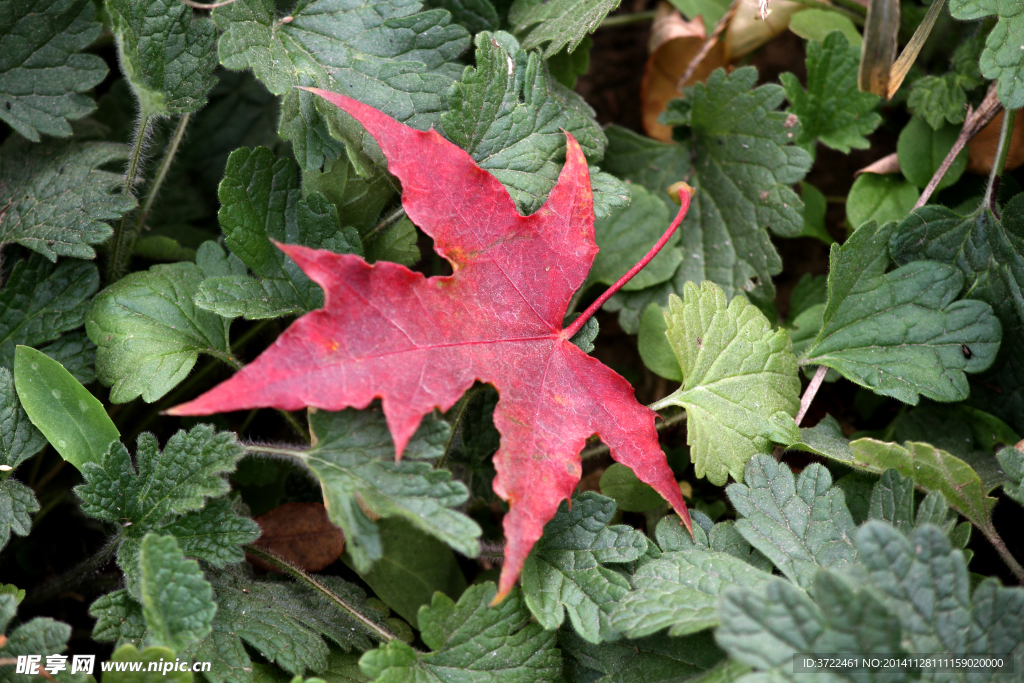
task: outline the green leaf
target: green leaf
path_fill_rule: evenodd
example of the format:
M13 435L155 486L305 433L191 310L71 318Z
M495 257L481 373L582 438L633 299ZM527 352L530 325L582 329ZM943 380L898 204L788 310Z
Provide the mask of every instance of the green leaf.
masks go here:
M590 354L594 349L594 341L597 337L600 330L598 321L596 317L590 317L585 322L578 332L571 337L569 341L580 349L585 353ZM581 314L577 312L568 317L573 321Z
M326 197L335 207L345 226L353 226L362 237L368 237L375 226L382 211L396 192L387 174L378 169L366 177L360 176L352 163L345 155L336 160L326 162L322 169L304 169L301 175L301 188L304 195L319 193Z
M1008 447L997 452L996 456L1008 479L1007 483L1002 487L1005 493L1024 507L1024 453L1013 447Z
M40 133L57 137L68 137L73 133L68 121L79 119L96 109L92 98L83 94L101 82L108 72L105 62L97 55L79 54L98 38L103 26L94 20L94 4L88 0L37 0L9 5L0 22L0 55L0 118L22 136L34 142L40 141Z
M616 293L607 308L620 311L619 323L628 333L636 332L641 314L652 301L667 308L669 293L682 294L685 281L713 280L731 297L761 287L767 295L773 295L772 275L781 272L782 262L770 240L767 227L780 236L797 236L803 228L803 203L790 186L803 178L812 163L809 154L791 144L802 129L782 112L776 111L783 99L783 88L771 84L753 88L758 75L753 68L741 68L727 75L721 70L710 75L707 85L697 84L686 90L684 98L671 101L663 122L675 126L676 143L660 143L613 126L607 132L609 144L602 166L616 176L643 186L668 203L667 186L684 179L697 190L680 231L681 264L670 281L640 292Z
M133 599L126 590L118 590L98 598L89 608L89 614L97 620L92 633L93 639L100 642L114 642L117 649L126 644L142 647L146 634L146 628L141 605Z
M195 298L196 305L226 318L243 316L249 319L271 318L293 313L303 313L323 307L323 292L272 241L348 253L361 253L362 247L355 229L341 230L336 207L318 192L301 199L296 165L288 159L278 158L267 148L259 147L254 150L238 149L229 156L224 178L217 191L221 204L218 216L228 249L249 267L257 279L237 275L209 278L203 281Z
M419 262L421 255L417 245L418 235L415 227L407 217L404 217L395 224L380 231L367 235L364 240L365 257L368 262L389 261L409 266Z
M829 233L825 225L825 217L827 209L827 201L825 195L815 187L807 182L801 181L800 185L802 198L804 203L804 210L803 215L804 225L799 236L813 237L829 245L835 242Z
M736 528L751 545L766 555L786 577L803 588L809 588L819 567L842 567L853 561L856 555L852 541L855 526L845 503L843 491L832 486L832 478L827 469L816 463L806 467L795 481L789 467L765 455L758 455L748 463L745 477L747 484L733 484L726 488L730 501L742 518L737 521Z
M472 36L484 31L496 31L501 26L501 21L494 3L489 0L432 0L426 4L428 8L441 8L447 10L452 16L455 22L465 27Z
M571 509L563 502L557 514L545 527L543 536L534 546L524 565L522 576L523 592L526 604L544 628L554 630L562 624L566 610L576 632L587 641L595 643L611 639L616 633L610 623L610 615L615 605L630 591L629 581L621 574L602 565L612 563L619 564L635 561L647 551L647 541L642 533L624 525L608 526L617 509L615 501L592 492L586 492L573 499Z
M41 352L25 346L20 346L16 349L14 378L19 398L29 418L63 458L82 472L87 463L99 463L113 443L119 443L120 434L101 403L58 363Z
M192 9L177 0L105 0L105 6L110 17L119 52L121 68L135 93L143 116L178 114L197 111L206 104L207 95L216 83L213 73L216 66L214 47L216 28L208 19L195 17Z
M539 54L526 52L510 34L498 32L479 34L476 38L476 66L466 68L461 80L452 85L447 98L449 110L441 116L442 129L447 137L468 152L480 166L497 177L509 191L521 213L529 214L539 209L557 180L565 155L565 131L574 135L590 162L601 160L607 142L590 106L578 95L559 83L550 75ZM600 204L602 199L595 197L595 203Z
M797 35L810 41L824 42L830 33L838 31L845 37L850 45L859 51L863 43L863 39L860 32L849 18L832 10L816 9L810 8L793 14L789 22L789 29Z
M141 591L144 617L150 639L155 645L170 648L175 652L180 652L209 633L217 606L213 601L211 585L205 580L197 562L185 558L173 536L165 536L149 533L142 540L139 560L141 571Z
M45 656L63 652L67 647L67 643L71 634L71 626L45 617L38 617L20 625L8 632L4 643L0 648L0 659L16 658L20 655L43 655L42 668L46 663ZM9 594L0 594L0 630L5 630L15 616L17 604L16 596ZM15 667L9 664L0 668L0 683L24 683L25 679L24 675L15 673ZM41 675L26 679L31 683L41 683L44 679ZM85 683L83 676L74 683Z
M848 222L854 229L872 220L880 224L896 220L903 220L913 208L920 194L915 186L897 175L883 175L871 173L862 173L855 179L847 197L846 210Z
M847 155L851 148L866 149L871 145L865 136L873 132L882 122L881 116L874 111L880 97L857 89L857 72L860 59L860 48L852 46L843 33L832 30L821 43L814 41L807 42L807 91L803 89L798 78L789 72L779 75L793 111L799 118L802 128L795 140L797 144L808 145L818 141Z
M988 304L973 300L955 301L965 284L963 274L953 266L929 261L915 261L888 273L888 242L896 227L893 223L881 227L869 222L854 232L842 246L833 245L830 258L829 297L819 334L802 355L802 363L832 367L848 379L877 393L915 405L921 395L940 401L963 400L969 392L965 373L983 371L993 363L1001 335L1001 326Z
M452 551L443 543L424 533L403 518L384 518L376 524L382 549L381 556L368 570L359 571L360 576L381 600L415 627L423 628L417 625L417 615L421 606L429 603L434 593L439 591L456 599L466 588L465 578ZM350 566L351 553L342 557Z
M902 647L900 622L888 611L884 602L869 589L837 574L820 570L814 580L813 598L795 586L779 579L773 579L763 588L739 588L726 592L720 604L722 624L716 633L718 643L734 658L757 669L770 670L774 681L833 680L896 681L899 674L888 677L859 670L854 674L832 673L817 677L795 671L795 655L845 653L867 656L897 657L907 651Z
M19 589L13 584L0 584L0 595L11 595L15 597L16 604L20 604L24 599L27 592L23 589Z
M997 0L950 0L950 10L951 16L963 20L972 20L994 15L998 16L998 22L988 35L979 63L982 75L987 79L998 80L997 92L1001 102L1009 109L1016 109L1024 106L1024 53L1020 49L1020 37L1024 32L1024 8L1013 2L1001 2Z
M59 255L90 259L95 257L94 245L105 241L113 232L104 221L117 219L136 206L136 199L110 192L122 186L121 174L98 170L104 164L125 159L129 149L124 145L102 142L48 141L33 145L17 135L9 136L0 149L0 196L6 197L6 205L0 213L0 247L17 242L55 262Z
M671 5L681 12L686 19L693 20L699 16L703 21L707 35L711 34L715 26L728 9L730 3L723 0L672 0Z
M848 441L842 433L842 429L837 420L832 415L827 415L814 427L801 429L799 442L787 444L787 447L829 457L848 464L854 460L854 455Z
M724 653L716 645L712 633L707 631L679 638L661 634L638 639L595 644L589 643L571 631L562 631L559 635L559 648L577 662L572 680L599 683L679 683L701 680L705 673L724 663Z
M192 671L169 671L165 674L160 668L163 662L175 663L175 652L166 647L149 646L140 652L133 644L126 644L117 648L111 656L109 661L116 662L142 662L145 666L140 672L111 670L103 672L103 683L161 683L165 681L172 681L176 683L191 683L193 679ZM161 663L154 672L148 670L149 663Z
M216 566L223 566L243 561L245 557L242 546L256 541L261 536L261 530L254 521L238 514L232 508L231 502L225 498L208 501L205 507L185 514L173 522L161 528L161 532L173 536L181 548L182 552L191 557L199 557Z
M382 517L400 517L468 556L477 556L480 527L465 515L452 509L468 500L468 492L464 484L452 480L449 470L433 468L429 463L416 460L423 458L433 459L440 456L450 429L446 423L427 420L411 441L401 462L394 462L394 446L383 415L378 407L369 410L315 411L309 417L315 445L310 451L294 451L320 480L331 520L345 531L347 549L358 571L365 572L382 556L382 546L377 527L366 514Z
M914 499L914 483L912 479L901 476L897 470L890 469L885 471L873 488L869 504L868 517L872 519L887 521L903 533L909 533L914 527L915 504Z
M7 545L12 532L20 536L27 536L31 530L32 523L31 515L40 510L40 506L32 489L12 478L0 479L0 550Z
M12 373L6 368L0 367L0 465L4 466L6 473L16 469L20 464L40 451L47 443L46 439L33 424L19 401Z
M590 68L590 52L593 46L593 42L590 37L586 35L577 47L571 50L564 48L547 60L547 66L552 76L560 83L571 90L575 87L578 77L586 74Z
M301 3L287 23L278 20L273 0L241 0L213 11L213 19L224 32L217 43L221 63L230 70L251 69L273 94L286 95L280 134L307 151L298 158L303 169L317 168L340 155L343 148L329 136L327 117L331 117L357 149L364 146L364 133L330 107L323 107L311 93L293 90L294 86L315 86L353 97L413 127L425 130L438 123L446 91L463 69L455 60L470 45L466 29L451 22L451 14L439 9L420 12L421 3L387 0L349 6L326 0ZM309 148L310 139L318 143Z
M432 652L420 654L404 643L394 640L363 655L359 664L364 674L378 683L430 683L453 680L492 681L496 683L540 683L560 680L562 661L555 644L556 634L544 631L539 625L530 623L530 612L526 609L520 591L516 588L496 607L487 606L497 593L494 584L490 582L468 588L457 603L441 593L435 593L431 604L420 608L419 620L422 639Z
M794 440L797 429L792 417L798 409L800 384L788 334L785 330L772 331L770 323L756 307L740 295L727 304L726 294L713 282L704 282L699 286L686 282L683 301L673 296L669 300L668 337L686 379L679 390L655 404L658 408L674 404L687 410L687 438L696 475L705 476L715 485L723 485L731 474L737 481L743 481L743 467L754 454L771 452L773 441Z
M951 72L941 76L928 75L913 82L907 105L912 114L928 123L935 130L939 130L947 122L951 124L962 124L966 116L967 97L957 74Z
M678 382L683 381L683 374L666 334L668 329L664 310L656 303L651 303L645 310L640 320L637 344L638 351L645 366L653 372L668 379Z
M244 275L244 266L233 255L225 259L221 246L207 241L200 247L195 264L186 262L153 266L149 270L132 273L100 292L94 299L87 315L86 328L90 338L98 347L96 363L98 378L105 385L111 386L110 399L112 403L124 403L141 395L145 402L155 402L184 379L194 366L200 353L206 353L237 366L230 349L228 335L230 320L197 307L193 301L204 279L218 276Z
M897 151L900 169L905 177L919 188L926 187L956 142L961 126L948 124L935 129L921 118L913 117L901 132L898 140ZM941 189L953 185L961 176L966 168L968 159L967 149L965 147L956 157L936 189Z
M59 339L40 348L43 353L60 363L77 381L84 385L90 384L96 379L95 368L96 347L88 338L84 330L79 329L62 335Z
M588 34L596 30L607 14L619 6L620 0L532 0L515 0L510 7L508 19L516 34L523 42L524 50L544 49L542 55L546 60L567 46L569 51L575 50Z
M595 258L584 287L597 283L612 285L645 256L664 233L671 221L666 204L643 187L636 185L630 191L632 199L628 207L614 211L608 218L596 220L594 226L595 240L600 250ZM621 291L634 291L644 289L669 280L674 274L683 258L681 252L675 247L679 241L679 232L677 229L658 255L623 287Z
M601 493L612 498L619 509L630 512L647 512L664 504L664 499L650 486L640 481L632 470L628 467L619 463L614 463L605 470L600 479L599 486Z

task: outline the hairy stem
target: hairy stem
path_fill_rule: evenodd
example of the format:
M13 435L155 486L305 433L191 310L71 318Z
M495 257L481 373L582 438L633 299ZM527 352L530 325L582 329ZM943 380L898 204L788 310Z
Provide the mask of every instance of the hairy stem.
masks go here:
M686 420L686 414L685 410L681 410L663 419L655 425L657 431L660 432L670 427L680 423ZM609 447L603 443L599 443L582 451L580 455L581 459L586 459L602 455L609 452Z
M26 606L44 603L75 587L84 581L107 564L116 553L121 544L122 530L119 530L117 534L112 538L97 552L64 574L37 588L27 596L23 604Z
M405 216L406 212L404 207L400 206L382 219L367 233L367 237L377 234L385 229Z
M109 255L107 266L107 283L113 283L122 277L125 273L130 256L134 233L127 225L127 215L117 223L112 242L112 249ZM141 113L124 180L122 192L125 196L133 196L136 183L149 129L155 117L145 110Z
M669 240L684 218L690 205L693 190L690 186L683 183L679 190L679 197L681 205L676 217L663 235L645 256L614 284L610 287L567 328L563 330L563 339L571 339L596 312L602 307L605 302L628 282L648 264L660 251Z
M155 201L182 140L192 114L188 112L179 117L178 123L166 148L163 157L148 191L142 206L136 217L134 234L136 238L142 229Z
M993 546L1004 562L1021 584L1024 585L1024 567L1013 557L1002 538L990 522L984 527L979 527L982 532Z
M1009 149L1009 141L1012 134L1016 110L1005 110L997 149L982 206L995 211L995 189L998 178L1002 175Z
M651 21L655 18L656 10L651 10L606 17L597 28L607 28L649 21Z
M245 551L276 567L321 594L340 608L384 642L389 642L396 639L396 636L364 615L318 580L301 569L273 553L254 545L244 545Z

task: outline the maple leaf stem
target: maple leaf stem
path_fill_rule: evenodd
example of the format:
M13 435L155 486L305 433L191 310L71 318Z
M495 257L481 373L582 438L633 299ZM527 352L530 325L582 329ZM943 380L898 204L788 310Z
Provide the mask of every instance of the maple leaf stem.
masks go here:
M686 215L691 202L693 190L690 186L684 184L679 190L679 197L681 205L677 215L664 234L645 256L614 284L610 287L567 328L563 329L563 338L571 339L596 312L603 306L606 301L618 291L648 264L660 251L669 240Z

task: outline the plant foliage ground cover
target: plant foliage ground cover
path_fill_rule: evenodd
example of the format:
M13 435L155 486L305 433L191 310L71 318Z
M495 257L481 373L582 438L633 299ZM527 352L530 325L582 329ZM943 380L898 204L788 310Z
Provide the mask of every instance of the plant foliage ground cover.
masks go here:
M1019 522L1024 504L1024 194L1014 170L1024 159L1013 113L1023 102L1020 14L1013 3L877 3L890 13L881 24L854 4L825 9L771 0L761 19L755 3L684 2L627 8L602 0L373 0L233 1L205 8L175 0L0 0L0 518L0 679L156 681L152 671L73 671L70 655L95 654L100 662L206 661L210 667L169 672L182 683L481 681L498 683L819 680L1019 681L1024 669L1024 549ZM604 70L636 46L614 47L609 35L662 38L688 21L703 28L679 69L707 43L726 65L679 86L647 136L613 112L663 101L639 62L626 71L638 90L593 97ZM795 672L794 657L861 656L1001 657L1010 667ZM879 58L867 49L890 34L913 58L888 99L857 89ZM27 656L40 654L43 673L23 673Z

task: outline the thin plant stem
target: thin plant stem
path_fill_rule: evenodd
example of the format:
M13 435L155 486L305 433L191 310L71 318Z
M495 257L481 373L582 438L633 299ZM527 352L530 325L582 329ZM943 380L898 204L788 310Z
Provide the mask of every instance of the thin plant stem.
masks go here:
M598 28L608 28L633 24L642 22L651 21L655 18L656 10L650 10L607 17L602 21Z
M99 551L64 574L39 587L27 596L24 602L25 606L44 603L79 584L107 564L116 553L120 545L123 530L119 530Z
M799 411L795 419L797 426L801 424L803 419L806 415L810 406L826 376L829 368L821 364L817 369L802 397L801 398Z
M180 116L172 137L167 146L160 164L150 186L142 206L136 217L135 230L136 238L141 231L150 212L175 157L191 117L192 112L186 112Z
M986 527L979 527L982 532L1020 583L1024 586L1024 568L1013 556L1010 552L1005 543L990 521Z
M378 222L369 232L367 236L375 235L399 220L406 214L404 207L399 207Z
M117 223L112 243L113 245L107 265L107 280L108 284L116 281L124 275L129 261L134 232L127 224L127 215ZM138 176L149 128L155 117L144 110L141 114L124 180L122 193L126 196L134 196L134 191Z
M656 430L660 432L666 429L687 420L685 409L680 411L663 419L655 425ZM610 450L608 446L602 443L599 443L582 451L580 455L581 459L586 459L599 456L609 452Z
M583 326L603 305L606 301L627 283L649 263L660 251L669 240L684 218L690 205L693 189L688 185L684 184L678 191L681 205L676 217L663 235L645 256L614 284L610 287L567 328L563 330L562 337L570 340Z
M982 206L991 208L995 212L995 189L998 178L1002 175L1009 149L1009 141L1012 134L1016 110L1006 109L1004 115L998 145Z
M266 549L253 545L244 545L245 551L276 567L319 593L347 613L364 627L384 642L389 642L396 639L396 636L364 615L355 607L347 602L315 578L301 569Z
M470 402L481 389L474 387L467 391L460 400L456 407L455 414L450 433L444 445L443 451L441 456L435 464L435 469L441 468L448 456L453 445L461 424L462 420Z

